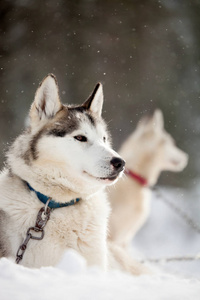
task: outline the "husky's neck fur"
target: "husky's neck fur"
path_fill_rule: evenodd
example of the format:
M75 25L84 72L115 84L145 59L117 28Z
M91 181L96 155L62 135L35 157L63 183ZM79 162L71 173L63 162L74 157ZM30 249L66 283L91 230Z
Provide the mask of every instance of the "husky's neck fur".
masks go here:
M81 182L75 183L77 182L72 183L66 176L61 169L42 166L31 165L27 164L24 157L28 148L29 142L31 138L26 132L16 139L7 155L7 164L12 174L20 178L24 181L26 181L38 191L45 195L50 195L55 201L64 203L69 202L73 199L78 198L84 199L88 199L96 193L100 190L95 187L83 185Z
M126 168L130 170L134 170L134 173L139 174L139 176L145 179L148 184L148 186L152 186L156 184L160 175L160 174L163 169L161 165L157 159L156 151L149 151L145 149L144 148L142 152L141 149L138 145L137 140L138 139L134 138L133 137L132 142L132 146L134 150L134 156L133 154L128 147L128 144L126 149L122 148L119 152L121 156L125 158L126 162ZM138 182L134 182L137 183L141 188L141 184Z
M73 199L69 202L62 203L58 202L55 201L51 199L51 197L45 195L37 191L31 187L29 183L27 181L26 183L27 185L30 190L31 191L35 192L35 193L40 201L44 204L46 205L47 201L48 203L48 207L52 209L60 208L65 207L72 205L73 205L81 200L80 199L80 198Z
M9 160L15 160L15 162L9 166L11 173L19 178L23 181L27 181L30 185L34 187L35 190L45 195L50 195L54 201L62 203L70 202L73 199L79 198L83 199L88 199L93 195L99 191L92 189L88 190L80 189L80 191L76 191L76 186L71 183L60 171L54 169L50 170L48 175L47 171L46 173L44 168L38 168L36 167L31 170L29 168L26 164L23 164L23 159L15 159L15 156L12 157L11 153L9 153Z

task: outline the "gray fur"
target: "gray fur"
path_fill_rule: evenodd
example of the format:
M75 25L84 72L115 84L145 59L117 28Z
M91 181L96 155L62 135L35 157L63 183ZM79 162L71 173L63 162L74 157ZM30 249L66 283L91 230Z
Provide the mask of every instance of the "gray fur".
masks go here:
M63 109L62 116L59 118L57 120L53 125L53 127L49 128L47 132L47 134L51 134L57 136L63 136L67 134L69 134L75 130L77 130L79 127L79 121L76 117L76 109L68 108L65 107L65 109Z
M30 144L30 150L24 155L27 155L27 159L26 157L24 157L27 162L27 160L28 156L30 161L30 154L31 154L33 159L37 159L38 155L36 145L37 147L37 143L39 139L42 135L44 131L43 129L41 130L35 135L33 137Z
M38 158L37 145L38 141L41 137L43 135L52 135L58 137L63 137L66 135L71 133L79 128L79 125L80 121L76 116L77 113L82 113L88 120L91 125L91 126L95 126L95 119L87 110L87 109L81 106L71 107L63 106L63 108L58 114L56 122L52 124L51 122L47 125L42 128L36 135L34 135L30 143L30 147L23 155L23 157L27 164L30 164L31 159L37 160L36 159Z
M10 247L9 246L9 242L6 236L6 232L7 228L9 225L9 217L5 211L1 210L0 211L0 257L6 257L10 255L10 250L9 252Z

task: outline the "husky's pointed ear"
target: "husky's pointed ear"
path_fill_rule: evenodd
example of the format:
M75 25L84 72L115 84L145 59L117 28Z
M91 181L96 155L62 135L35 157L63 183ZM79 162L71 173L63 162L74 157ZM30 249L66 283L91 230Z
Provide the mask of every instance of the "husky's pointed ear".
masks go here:
M82 106L87 109L91 111L93 113L99 116L100 118L102 111L103 102L104 98L103 93L103 88L101 83L98 83L95 88L93 92L89 98L84 102Z
M151 117L148 115L143 116L140 120L139 120L137 124L137 128L142 128L143 130L144 127L148 127L149 121L150 123Z
M53 117L62 107L62 105L59 98L59 93L58 86L56 78L53 74L49 74L44 78L36 92L34 101L31 107L30 112L30 117L31 121L37 122L41 120L47 120Z
M162 130L164 127L164 119L162 111L160 109L156 109L153 115L152 120L155 127L155 128L160 129Z

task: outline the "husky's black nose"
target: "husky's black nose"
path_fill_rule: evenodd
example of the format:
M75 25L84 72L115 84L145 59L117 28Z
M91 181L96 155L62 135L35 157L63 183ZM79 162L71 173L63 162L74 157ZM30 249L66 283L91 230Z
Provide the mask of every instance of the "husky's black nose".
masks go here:
M122 171L125 165L125 161L122 159L118 157L113 157L110 162L112 166L113 166L115 170L119 172Z

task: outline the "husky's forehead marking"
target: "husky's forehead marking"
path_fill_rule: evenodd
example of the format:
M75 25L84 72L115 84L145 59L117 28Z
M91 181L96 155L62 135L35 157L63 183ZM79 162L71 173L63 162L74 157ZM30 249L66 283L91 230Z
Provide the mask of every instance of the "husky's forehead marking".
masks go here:
M86 122L93 126L95 125L95 121L94 117L81 107L68 107L66 112L60 117L59 117L58 121L54 123L48 132L48 134L54 135L57 136L63 136L67 134L69 134L76 130L80 127L81 122Z
M58 115L56 119L56 122L53 122L46 127L48 128L44 128L44 133L48 135L61 136L65 136L63 135L69 134L75 130L78 129L79 126L78 121L74 116L70 110L68 108L64 107L61 114Z
M71 133L81 127L80 126L81 122L86 122L91 126L95 126L96 122L97 124L97 119L90 114L87 109L83 108L85 107L79 106L71 107L63 106L63 109L58 113L56 117L52 120L38 132L33 137L30 144L30 151L26 151L26 162L30 164L30 159L36 160L38 157L37 144L40 138L44 135L51 135L63 137L66 135ZM100 122L100 118L98 118L99 120ZM30 156L31 153L31 158Z
M95 123L95 118L91 115L85 107L81 106L78 106L74 107L68 107L69 111L70 111L75 114L77 118L81 119L84 116L82 115L86 116L92 125L95 126L96 122Z

